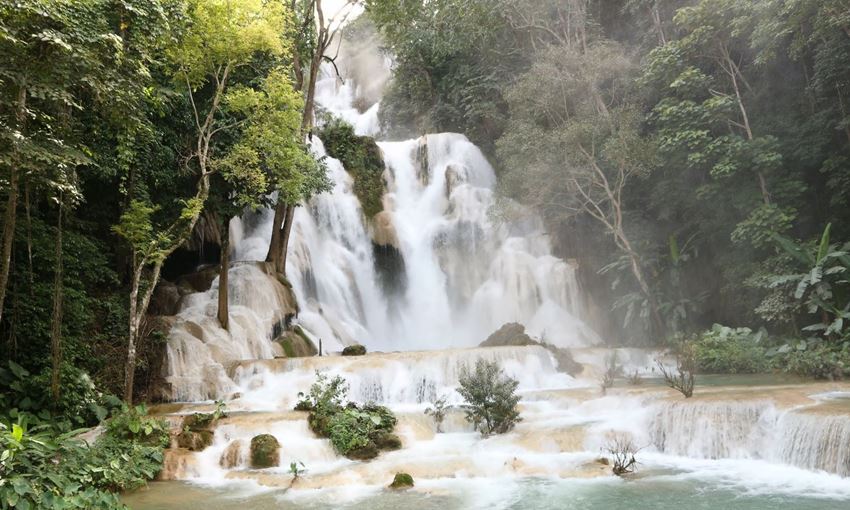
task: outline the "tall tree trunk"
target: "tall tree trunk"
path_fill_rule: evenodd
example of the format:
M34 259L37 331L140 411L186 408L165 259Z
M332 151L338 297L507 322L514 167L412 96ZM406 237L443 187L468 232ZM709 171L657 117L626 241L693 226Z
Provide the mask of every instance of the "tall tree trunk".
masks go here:
M0 321L2 317L11 263L11 256L14 240L17 207L19 191L20 171L18 167L17 155L15 155L10 170L10 184L5 213L2 243L3 243L2 259L0 259ZM22 85L19 89L16 108L16 118L19 130L22 134L25 130L27 91L26 85ZM17 153L16 148L12 149Z
M60 399L60 376L62 360L62 345L61 341L62 329L63 295L63 265L62 261L63 251L63 214L64 202L62 193L60 190L59 201L55 252L55 265L51 340L51 357L52 361L51 380L51 394L54 404Z
M19 185L19 177L18 170L14 164L10 169L10 187L4 216L3 245L2 259L0 269L0 320L2 320L3 310L11 263L12 250L14 242L14 238Z
M285 275L288 250L288 245L294 217L295 210L295 206L289 205L291 206L287 206L286 211L280 244L281 252L278 271L280 274Z
M286 213L287 205L282 202L278 202L275 206L275 211L272 226L272 233L268 252L265 260L272 263L276 269L278 266L278 262L281 252L280 248L281 230Z
M229 330L228 290L229 254L229 220L224 224L224 231L221 236L221 248L218 297L218 319L222 329Z

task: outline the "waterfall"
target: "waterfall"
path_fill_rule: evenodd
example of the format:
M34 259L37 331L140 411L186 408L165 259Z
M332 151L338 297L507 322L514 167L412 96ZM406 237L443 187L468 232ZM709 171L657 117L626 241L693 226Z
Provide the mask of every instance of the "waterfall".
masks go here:
M821 470L844 476L850 475L850 417L846 414L818 414L802 409L779 410L768 400L744 400L740 401L692 401L659 403L650 418L648 428L651 444L664 453L704 459L760 459L787 464L811 470Z
M415 350L475 346L505 322L522 322L531 334L558 346L581 346L600 342L595 333L581 321L582 303L573 265L552 256L547 234L538 216L515 205L522 213L520 220L498 221L493 220L495 173L480 150L462 134L442 133L400 142L379 142L386 164L385 179L389 184L384 200L385 210L373 219L365 219L353 189L353 180L339 161L327 157L321 141L314 137L311 146L317 157L324 157L334 189L317 196L296 210L289 248L287 275L300 305L299 324L332 351L352 343L361 343L373 350ZM351 83L341 84L326 69L316 91L320 106L352 123L360 134L372 134L376 128L377 103L360 115L351 106L354 94ZM265 256L271 231L272 212L267 211L241 219L239 229L243 236L235 245L236 260L257 260ZM388 251L396 258L390 268L383 267L377 255ZM389 277L395 285L382 285L382 278Z
M257 263L235 264L230 270L229 300L230 330L224 330L217 321L218 278L214 280L211 288L205 292L190 294L184 297L176 321L169 334L167 350L166 381L169 387L166 396L173 400L194 401L225 397L234 387L224 368L239 360L271 358L274 354L271 334L276 324L295 313L296 306L290 291L275 278L265 264Z
M802 412L796 413L790 412L782 415L777 422L777 439L772 456L778 461L813 470L822 470L850 477L850 418L846 415L824 415Z
M478 359L498 362L505 372L519 381L519 392L578 386L571 377L557 371L556 364L549 351L539 346L528 346L391 353L357 357L321 357L282 359L240 362L235 366L233 379L239 388L240 397L232 406L254 409L279 410L291 409L297 400L297 390L309 387L317 371L344 377L349 386L349 397L360 402L413 405L430 403L441 397L447 397L449 403L458 404L462 402L455 390L462 370L473 367Z

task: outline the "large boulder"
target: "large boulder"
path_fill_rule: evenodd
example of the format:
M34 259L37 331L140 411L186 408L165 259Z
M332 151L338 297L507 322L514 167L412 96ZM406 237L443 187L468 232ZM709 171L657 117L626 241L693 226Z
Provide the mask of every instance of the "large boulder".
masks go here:
M252 468L260 469L279 466L279 455L280 445L277 439L272 434L261 434L252 438L250 446L250 463Z
M209 430L201 430L197 431L189 430L183 430L177 437L177 441L178 447L187 449L191 451L201 451L203 450L212 444L214 433Z
M506 323L496 331L489 336L485 341L480 344L481 347L516 346L539 345L541 343L536 341L526 334L524 325L517 323Z

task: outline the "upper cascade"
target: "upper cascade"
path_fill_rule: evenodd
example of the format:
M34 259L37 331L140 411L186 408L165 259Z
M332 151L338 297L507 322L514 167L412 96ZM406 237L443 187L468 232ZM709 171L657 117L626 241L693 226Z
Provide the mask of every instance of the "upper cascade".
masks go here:
M301 308L297 321L330 351L357 341L374 350L420 350L475 346L505 322L513 321L525 324L530 334L558 346L583 346L598 343L598 336L580 320L583 305L573 265L551 255L550 242L539 218L525 210L519 219L494 220L496 174L480 150L462 134L442 133L399 142L379 142L386 166L384 179L387 184L383 211L371 220L365 219L353 190L353 177L333 157L325 159L334 188L297 209L289 249L287 273ZM352 105L358 92L350 80L343 83L326 68L317 87L317 101L327 111L350 122L361 136L376 134L378 102L361 114ZM255 260L264 257L270 233L271 212L243 218L244 237L236 245L236 259ZM327 157L322 142L314 137L311 146L318 157ZM383 270L396 284L382 285L387 277ZM387 251L395 263L386 264Z

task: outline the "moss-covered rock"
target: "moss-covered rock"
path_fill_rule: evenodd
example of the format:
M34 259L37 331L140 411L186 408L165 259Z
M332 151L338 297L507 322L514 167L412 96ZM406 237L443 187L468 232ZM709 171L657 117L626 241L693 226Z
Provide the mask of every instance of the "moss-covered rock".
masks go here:
M370 460L376 458L380 452L376 444L370 442L364 446L359 447L351 450L345 454L346 457L353 460Z
M410 488L414 486L414 482L413 478L410 474L404 473L397 473L394 477L393 482L388 486L392 489L405 489Z
M374 434L373 441L377 448L381 450L397 450L402 448L402 441L396 434L385 432L381 432Z
M287 358L302 357L308 357L318 355L318 349L312 341L299 326L295 326L290 330L286 331L274 340L281 346L284 353Z
M192 451L202 451L210 445L212 444L214 433L209 430L201 430L195 431L186 429L182 431L177 437L177 443L180 448L185 448Z
M273 436L269 434L262 434L252 438L250 446L250 462L252 468L258 469L279 466L279 453L280 445L277 439Z
M359 356L364 355L368 352L365 346L358 344L354 344L356 345L346 346L342 351L342 356Z

